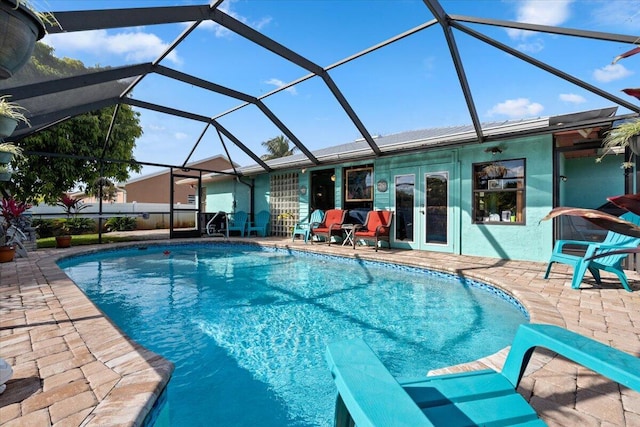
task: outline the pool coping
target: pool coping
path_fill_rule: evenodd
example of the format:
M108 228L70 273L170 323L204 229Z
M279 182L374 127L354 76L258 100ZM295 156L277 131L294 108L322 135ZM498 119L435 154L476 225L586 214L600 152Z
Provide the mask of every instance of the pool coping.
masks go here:
M128 339L55 264L60 258L118 247L217 242L221 240L203 238L199 240L146 241L59 250L37 250L27 259L19 259L10 265L0 263L0 288L3 305L0 322L0 355L14 367L15 372L7 390L0 397L0 419L9 421L5 425L33 425L44 419L51 425L140 425L170 378L173 367L171 363ZM299 250L371 261L391 262L448 273L489 284L514 297L527 309L532 323L549 323L569 328L636 355L640 353L640 292L629 293L610 285L602 289L590 288L579 291L570 289L570 269L555 266L550 280L542 279L545 264L429 252L386 249L376 252L369 248L355 249L327 244L306 244L277 238L245 239L231 241L289 250ZM608 401L618 401L619 415L612 418L610 408L603 416L580 404L568 416L564 407L535 387L541 384L547 387L549 367L558 363L557 358L537 351L520 390L548 423L602 420L619 426L611 419L640 420L640 396L621 389L611 397L610 385L602 384ZM621 327L623 315L611 319L611 328L602 328L583 314L597 318L597 297L611 301L599 307L602 312L615 306L626 315L630 328ZM442 369L437 372L451 372L489 367L499 369L506 354L505 350L476 361ZM637 275L630 274L635 289L640 288ZM40 378L38 387L33 381Z

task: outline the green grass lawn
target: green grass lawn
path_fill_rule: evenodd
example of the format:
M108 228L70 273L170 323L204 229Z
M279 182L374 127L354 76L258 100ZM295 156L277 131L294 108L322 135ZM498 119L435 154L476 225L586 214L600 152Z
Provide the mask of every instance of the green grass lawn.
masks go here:
M72 236L71 246L89 245L98 244L98 233L94 234L90 234L76 235ZM102 243L108 243L125 242L138 240L133 236L129 237L111 236L103 234L102 237ZM47 238L37 239L37 248L52 248L56 247L56 242L55 237L49 237Z

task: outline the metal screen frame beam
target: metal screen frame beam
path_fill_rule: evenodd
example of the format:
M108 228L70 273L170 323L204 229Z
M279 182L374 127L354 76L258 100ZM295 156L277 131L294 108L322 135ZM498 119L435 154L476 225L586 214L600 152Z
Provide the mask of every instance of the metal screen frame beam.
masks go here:
M230 132L216 121L208 117L193 113L151 103L130 98L122 98L120 102L133 106L159 112L170 115L176 116L209 124L211 124L217 128L244 152L267 171L271 171L271 168L251 150L248 148Z
M451 24L457 29L500 50L510 54L534 66L550 73L564 80L611 101L632 111L640 114L640 107L613 95L571 75L523 53L487 36L472 29L462 24L456 23Z
M47 32L51 34L93 30L143 26L208 20L211 6L205 5L197 6L178 6L134 8L53 12L61 27L46 25Z
M481 124L462 61L455 39L453 32L451 30L451 19L446 13L440 4L437 0L423 0L428 9L430 10L442 28L457 75L468 110L479 142L484 142L484 137Z
M277 55L314 74L321 77L338 102L372 149L377 155L381 155L381 151L362 122L328 74L325 69L281 44L257 31L232 17L217 9L210 11L211 19L215 22Z
M19 100L71 90L77 89L82 87L100 84L137 76L149 73L152 69L152 63L144 63L135 65L113 68L102 71L92 72L71 77L67 77L36 83L2 89L2 92L12 96L12 100Z
M271 110L263 103L255 97L200 78L195 77L170 68L159 65L155 67L154 72L183 82L192 85L246 102L254 105L260 109L266 117L288 137L300 151L306 155L309 160L316 165L321 164L318 160L307 148Z

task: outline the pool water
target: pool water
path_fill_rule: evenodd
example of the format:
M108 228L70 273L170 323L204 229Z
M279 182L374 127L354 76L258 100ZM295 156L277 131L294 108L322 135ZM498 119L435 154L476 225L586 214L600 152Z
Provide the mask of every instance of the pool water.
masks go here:
M171 426L331 426L336 391L324 358L326 344L331 341L362 336L396 377L423 376L431 369L470 361L498 351L512 341L518 325L527 321L524 310L505 295L473 282L430 271L343 258L233 244L154 246L101 252L63 260L58 264L114 322L140 344L172 361L176 367L166 392Z

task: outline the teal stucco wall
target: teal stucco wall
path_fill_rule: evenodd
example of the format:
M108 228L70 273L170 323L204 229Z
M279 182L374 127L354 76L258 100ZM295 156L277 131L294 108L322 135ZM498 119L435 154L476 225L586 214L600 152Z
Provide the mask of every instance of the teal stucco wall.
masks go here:
M547 261L552 251L552 221L539 222L552 208L553 184L552 139L550 135L525 138L499 143L503 152L495 155L485 152L486 148L498 144L473 145L460 149L461 201L461 254L523 260ZM495 160L504 160L525 158L525 224L477 224L472 221L473 186L472 173L473 164Z
M250 188L246 185L238 182L234 179L230 179L223 181L218 181L206 184L207 192L206 200L207 212L216 212L220 211L229 212L233 212L242 210L248 212L250 211Z
M567 178L566 182L561 182L562 205L567 206L589 208L595 209L604 204L607 197L624 194L624 171L621 167L622 156L607 155L597 165L592 157L569 159L564 160L564 174Z

